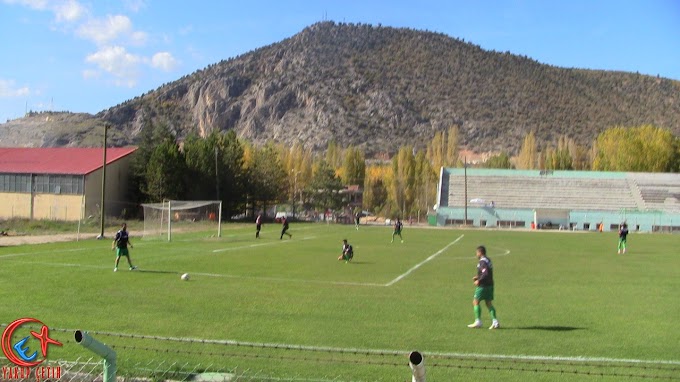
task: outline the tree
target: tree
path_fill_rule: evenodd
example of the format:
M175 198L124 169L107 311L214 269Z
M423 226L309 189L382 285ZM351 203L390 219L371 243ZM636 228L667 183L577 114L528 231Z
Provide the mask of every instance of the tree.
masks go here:
M244 149L233 131L222 133L215 130L205 138L200 138L195 135L191 135L185 140L183 148L191 182L187 196L191 199L207 199L222 200L224 216L232 216L235 212L240 211L245 200L244 173L243 165L244 161Z
M131 200L137 202L154 201L159 201L158 197L149 194L150 187L148 183L149 177L148 170L152 156L161 144L169 144L176 147L175 140L166 124L162 123L154 123L150 116L150 111L144 107L142 115L143 115L142 126L139 137L139 144L131 163L130 172L129 195ZM177 175L179 179L184 179L184 174ZM156 161L161 154L157 153ZM184 189L184 186L179 189Z
M277 154L277 150L272 143L268 143L263 147L259 149L252 149L252 157L247 168L248 180L247 187L249 198L254 203L260 202L264 204L288 200L288 178L285 170Z
M413 155L413 147L409 146L402 146L397 154L392 161L392 170L393 174L391 192L391 199L394 203L395 209L402 212L402 217L408 211L410 211L415 198L415 159Z
M335 171L323 158L317 162L311 181L306 191L312 204L317 208L323 210L327 209L336 210L342 206L342 196L340 192L343 188L342 181L335 175Z
M359 148L351 147L345 150L345 155L343 165L343 175L342 180L345 185L363 185L364 183L366 168L364 154Z
M676 146L677 138L668 130L649 125L631 128L619 127L610 128L599 134L596 143L596 152L593 162L593 170L616 171L659 172L671 171L675 167L677 151Z
M517 169L535 169L538 162L538 156L536 139L533 131L529 132L525 137L517 159Z
M165 199L182 199L184 193L185 185L184 181L186 173L186 168L183 156L179 149L178 145L174 142L164 141L157 145L151 154L145 173L146 186L145 193L152 200L157 201L161 201Z
M503 152L491 157L484 162L483 167L487 168L502 169L510 169L514 168L511 162L508 154L504 152Z
M378 213L383 212L383 209L388 206L389 199L387 185L391 183L392 173L391 166L378 164L367 167L364 185L363 203L363 207L368 210Z
M458 165L459 149L458 151L459 139L459 129L457 125L454 125L449 128L448 135L446 131L436 132L433 138L427 147L426 156L430 162L432 167L437 171L442 167L452 167Z

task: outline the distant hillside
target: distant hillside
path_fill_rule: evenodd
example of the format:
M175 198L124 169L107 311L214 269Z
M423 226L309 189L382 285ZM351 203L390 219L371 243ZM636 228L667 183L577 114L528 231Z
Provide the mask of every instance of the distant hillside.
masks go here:
M301 142L314 149L324 149L328 140L334 139L342 145L354 144L363 147L368 153L395 152L400 145L413 144L421 147L438 131L455 124L460 125L462 144L475 151L517 151L525 134L533 129L540 141L551 142L564 133L582 144L590 144L598 133L614 125L633 126L648 124L668 128L680 136L680 82L632 73L556 68L518 55L486 51L475 45L440 34L407 29L324 22L310 26L291 38L218 63L97 114L93 121L109 121L118 135L117 144L126 144L125 137L135 138L144 122L166 123L180 138L193 131L202 135L214 130L234 129L238 135L260 143L272 140L288 143ZM84 135L70 134L71 144L84 144ZM63 145L64 139L53 139L44 144ZM2 138L3 123L0 127L0 144L5 145Z

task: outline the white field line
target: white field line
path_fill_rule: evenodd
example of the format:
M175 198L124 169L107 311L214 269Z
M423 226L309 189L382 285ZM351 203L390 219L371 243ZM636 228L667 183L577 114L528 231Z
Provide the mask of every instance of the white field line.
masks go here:
M219 278L230 278L247 279L282 282L289 282L313 284L327 284L334 285L357 286L362 286L383 287L387 285L383 284L371 283L347 282L340 281L318 280L300 279L282 278L253 276L231 275L208 273L191 273L194 275Z
M438 256L445 251L451 246L455 244L465 236L461 235L455 240L450 243L440 250L430 256L426 259L419 263L414 266L401 275L397 276L396 278L384 285L384 286L388 287L398 282L420 267Z
M281 241L268 242L256 244L252 244L243 246L235 247L230 247L212 250L212 253L216 253L235 250L252 248L256 247L283 244L292 242L292 240L279 240ZM311 236L307 237L304 237L300 240L306 240L315 239L317 236Z
M243 236L254 236L254 229L247 232L231 234L221 236L222 239L238 237ZM319 228L317 227L305 227L301 228L296 228L293 232L301 231ZM261 235L265 233L269 234L269 233L273 232L280 235L280 231L271 231L267 230L267 231L262 230ZM175 241L182 242L191 242L196 240L194 239L184 239ZM149 240L157 240L155 239L146 239ZM164 241L167 243L167 240Z
M444 259L449 260L473 260L478 261L475 255L471 255L454 257L448 257L448 256ZM505 249L502 253L494 254L490 255L491 258L494 259L498 257L502 257L507 256L512 252L508 249Z
M288 282L308 284L322 284L352 286L381 287L388 287L400 281L420 267L438 256L462 239L464 235L461 236L424 260L414 266L401 275L389 282L384 284L322 280L297 279L254 276L232 275L228 274L210 273L195 272L187 271L192 275L216 278L226 278L284 282ZM108 269L109 267L102 266L86 265L71 263L26 262L20 262L22 263L69 267L80 267L94 269ZM276 241L267 243L253 244L245 246L226 248L211 251L213 252L219 252L251 248L260 246L280 244L291 242L290 239L285 241ZM454 257L453 259L467 260L472 257ZM497 255L494 257L508 255L511 250L506 250L503 254ZM311 240L317 236L303 237L301 240ZM151 258L144 257L144 260L151 260ZM78 249L70 251L78 251L84 249ZM17 255L27 255L25 254L14 254ZM140 270L144 270L143 266ZM161 257L168 258L167 256Z
M99 251L110 250L110 247L107 240L102 242L108 244L101 247L91 248L60 249L56 250L42 251L29 252L19 253L12 253L0 255L0 261L4 258L18 257L35 255L50 254L61 254L70 252L93 251ZM152 243L144 243L134 244L134 247L152 245Z
M371 349L349 348L278 343L264 343L230 340L220 340L185 337L168 337L125 333L90 331L94 335L100 335L166 341L192 343L201 343L219 345L227 345L277 349L314 351L321 352L390 355L405 355L411 351L384 349ZM653 360L609 358L610 357L562 356L524 355L469 353L420 351L425 357L434 356L449 358L494 359L530 361L587 362L598 362L620 364L644 364L667 365L680 365L680 360ZM51 328L49 329L67 332L71 331L75 332L75 329L61 329Z

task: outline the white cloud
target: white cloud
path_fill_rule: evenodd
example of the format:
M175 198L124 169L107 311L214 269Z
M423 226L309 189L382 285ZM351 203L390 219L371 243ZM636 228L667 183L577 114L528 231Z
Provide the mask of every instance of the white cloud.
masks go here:
M115 77L115 83L120 86L126 86L131 87L135 86L139 75L139 66L144 60L139 56L129 53L124 47L118 46L108 46L86 57L86 62L95 64L102 70L109 73ZM92 75L95 71L89 71L86 75Z
M141 9L146 7L146 1L142 0L124 0L124 4L125 8L135 13L140 11Z
M48 0L2 0L7 4L17 4L29 7L36 10L43 10L47 9Z
M151 60L150 65L154 68L160 69L167 72L171 71L177 67L178 61L173 57L171 53L167 52L159 52L154 54Z
M53 0L3 0L4 3L9 4L16 4L28 7L35 10L45 11L47 10L53 12L57 22L74 22L80 19L87 14L87 9L76 0L61 0L57 1Z
M26 96L30 94L30 90L28 86L17 87L14 80L10 80L0 79L0 98L12 98Z
M127 16L119 15L109 15L103 19L94 18L89 20L78 28L77 34L85 39L90 40L100 45L102 45L120 38L120 36L125 36L133 33L132 27L132 23Z
M59 4L55 5L53 9L55 13L56 20L59 22L73 22L78 20L82 18L87 12L84 6L78 2L74 0L68 0L64 2L59 2Z
M101 72L97 70L91 69L84 69L82 73L84 79L96 79L101 77Z

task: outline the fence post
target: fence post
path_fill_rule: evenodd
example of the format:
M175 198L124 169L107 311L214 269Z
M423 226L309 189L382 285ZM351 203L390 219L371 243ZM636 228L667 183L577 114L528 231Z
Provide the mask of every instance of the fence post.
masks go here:
M426 382L425 373L424 359L422 354L418 351L414 351L409 354L409 365L412 371L412 382Z
M104 367L103 382L116 382L116 377L117 367L116 360L117 356L114 350L102 343L94 339L85 332L76 329L75 336L75 341L79 344L103 358Z

